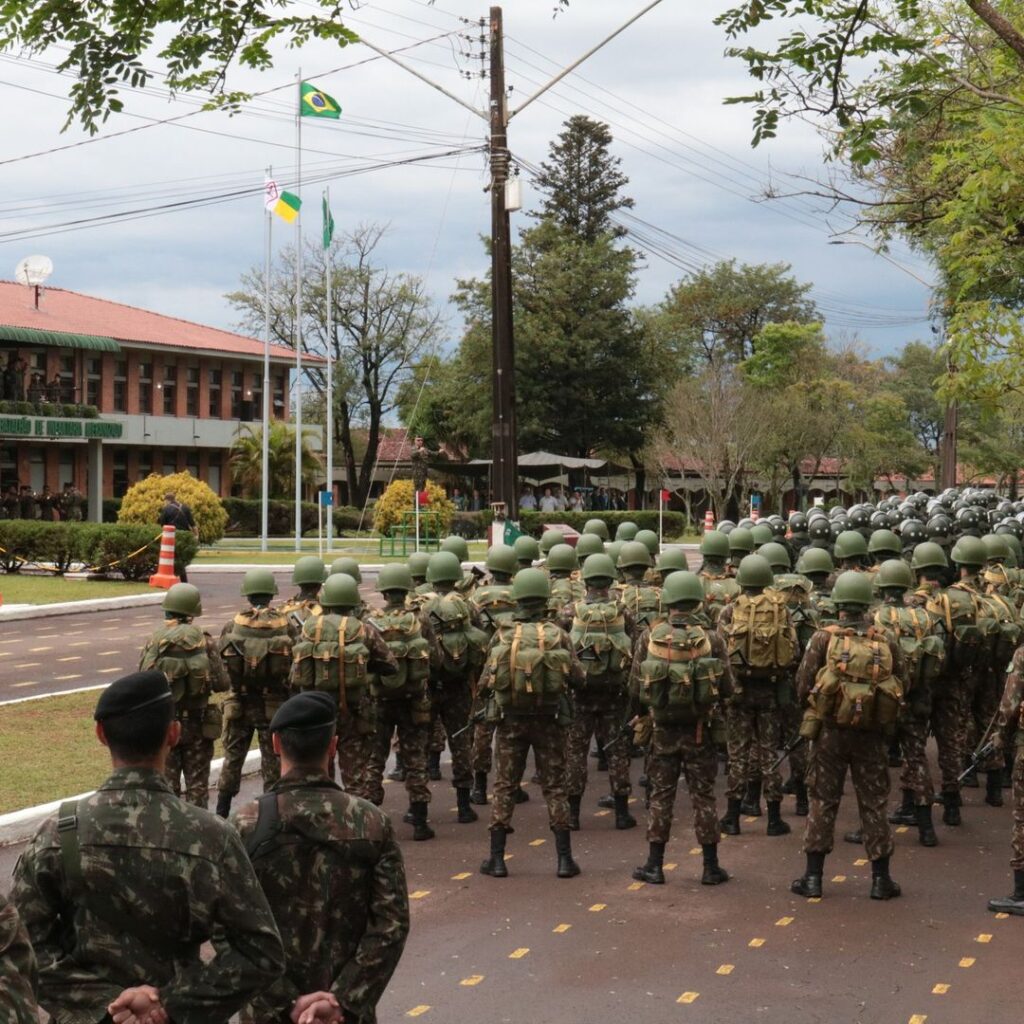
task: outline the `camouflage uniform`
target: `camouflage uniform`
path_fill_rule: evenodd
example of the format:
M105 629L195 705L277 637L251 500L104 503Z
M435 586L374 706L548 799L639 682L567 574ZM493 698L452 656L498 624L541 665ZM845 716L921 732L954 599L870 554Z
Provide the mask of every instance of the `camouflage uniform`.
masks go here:
M7 1024L38 1024L38 1012L33 991L36 978L36 960L26 931L19 918L16 908L0 893L0 1019Z
M883 733L839 728L825 720L818 737L813 743L809 759L807 783L811 800L804 841L804 853L829 853L833 847L835 823L848 769L851 775L859 808L865 848L869 859L874 861L891 856L894 838L887 817L887 802L890 790L888 755L889 738ZM821 630L812 638L802 659L796 677L797 694L801 704L805 704L820 669L825 666L831 635ZM899 645L888 639L894 676L901 681L906 677ZM865 626L870 625L867 617L862 620ZM844 625L856 625L852 620Z
M284 961L280 935L239 837L225 822L176 798L163 775L151 769L118 768L96 793L79 801L71 829L60 831L56 814L44 822L16 866L12 895L40 961L38 999L57 1024L94 1024L105 1019L107 1005L129 987L151 984L160 990L161 1002L172 1021L221 1024L282 973ZM81 880L70 881L60 843L77 835ZM204 943L211 942L215 957L207 961L199 953Z
M1015 651L1007 676L992 737L1000 754L1013 743L1015 749L1012 779L1013 823L1011 868L1015 871L1024 871L1024 645Z
M511 596L511 583L492 582L476 588L473 594L472 605L480 617L482 627L490 639L498 626L511 620L515 604ZM476 773L490 774L493 764L493 742L495 723L484 720L476 721L473 727L470 758L472 771ZM473 714L477 715L483 707L478 690L473 702Z
M280 613L291 618L300 627L310 616L322 614L322 609L317 599L304 599L299 593L279 607Z
M252 854L255 871L282 935L285 953L285 974L246 1008L241 1020L263 1022L286 1020L296 997L315 991L330 991L336 996L348 1024L376 1024L376 1007L401 957L409 928L409 907L404 863L387 816L365 801L345 792L321 773L295 768L273 786L277 795L281 839ZM239 808L232 819L244 842L251 840L259 818L259 803L254 801Z

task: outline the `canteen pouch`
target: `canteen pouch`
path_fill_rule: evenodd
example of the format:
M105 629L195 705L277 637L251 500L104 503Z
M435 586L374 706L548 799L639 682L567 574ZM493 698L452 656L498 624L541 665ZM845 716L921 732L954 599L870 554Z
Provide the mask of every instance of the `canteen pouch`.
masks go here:
M223 715L221 707L212 703L207 705L203 713L201 731L204 739L215 740L221 736L223 723Z

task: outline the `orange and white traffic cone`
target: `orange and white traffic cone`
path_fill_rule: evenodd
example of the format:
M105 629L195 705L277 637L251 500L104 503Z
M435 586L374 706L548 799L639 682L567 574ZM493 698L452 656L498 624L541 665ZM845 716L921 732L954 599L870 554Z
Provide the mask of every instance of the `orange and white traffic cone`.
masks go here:
M174 573L175 539L176 528L171 525L164 525L162 534L158 567L157 572L149 578L149 585L153 587L167 589L181 581Z
M714 528L714 517L712 509L710 507L706 510L704 524L704 532L711 532Z

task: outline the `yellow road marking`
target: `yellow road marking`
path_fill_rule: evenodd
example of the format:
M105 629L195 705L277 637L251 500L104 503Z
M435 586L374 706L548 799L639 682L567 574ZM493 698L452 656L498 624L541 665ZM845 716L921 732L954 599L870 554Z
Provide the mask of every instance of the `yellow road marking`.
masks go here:
M60 634L55 633L51 634L38 634L36 639L50 639L55 638Z
M675 1001L680 1004L691 1004L699 997L699 993L691 991L686 991Z
M417 1017L424 1014L429 1011L431 1007L428 1005L420 1005L415 1007L406 1013L406 1016Z
M908 1024L924 1024L927 1019L927 1015L919 1014L914 1014L909 1019Z
M701 847L690 848L689 853L691 855L696 855L702 853Z
M626 888L630 891L637 891L644 887L645 883L642 881L636 881L632 883Z
M960 960L958 966L962 968L970 968L976 962L975 958L969 957L965 957Z
M109 651L99 652L98 651L97 656L115 656L121 653L117 650L113 650Z
M601 903L596 903L589 908L589 912L598 912L602 911L606 908L607 904Z
M513 959L520 959L526 956L529 952L529 947L521 947L510 953L508 958Z
M807 903L816 904L821 902L821 897L812 897L807 899Z
M11 684L12 687L17 688L40 685L37 681L24 681L20 682Z
M538 847L546 842L546 839L540 838L529 842L528 846L534 847Z
M69 674L65 675L55 676L52 678L56 681L63 681L77 679L81 678L81 674Z
M418 890L413 892L409 893L409 898L416 900L425 898L430 892L430 890Z
M989 943L992 938L992 934L978 934L976 941L980 943Z
M122 671L122 667L113 667L111 668L107 668L96 671L100 674L109 674L118 672Z
M865 857L854 861L854 866L862 867L868 865L868 861Z
M909 827L905 825L902 825L897 827L894 831L899 834L903 834L907 832Z
M947 993L951 986L946 983L939 983L934 986L932 990L932 994L942 995Z
M721 975L728 975L732 973L734 969L734 965L730 964L723 964L716 969L716 974Z
M594 816L601 817L610 815L611 811L607 809L606 809L595 812Z
M70 656L66 657L57 659L58 662L63 663L81 660L81 656Z
M677 864L674 862L670 863L663 864L663 869L666 871L672 871L677 868Z
M831 882L838 883L842 883L846 881L847 876L839 874L833 877Z
M42 646L40 647L30 648L29 651L30 653L34 653L52 650L52 646Z
M995 919L999 920L1006 919L1010 916L1004 912L1000 912L995 915Z
M469 878L472 874L469 872L462 872L455 875L451 876L452 880L460 881Z
M516 855L513 853L509 853L505 855L505 860L513 859Z
M790 916L786 916L779 919L775 922L776 926L781 927L785 927L789 925L793 922L794 918Z
M553 930L554 933L561 934L567 932L571 928L571 924L563 923L556 926Z
M472 987L477 985L484 979L484 975L473 975L460 981L460 985L466 987Z
M76 642L65 645L69 647L84 646L88 646L92 641L76 641Z
M4 652L0 652L0 657L2 657L13 656L14 652L12 651L2 651Z
M634 804L638 801L636 797L629 796L627 803L630 804Z
M748 816L743 819L744 823L751 824L756 822L757 818L752 816Z
M39 667L42 663L35 662L37 663L25 663L17 664L13 666L16 669L23 669L33 667Z
M748 944L749 947L754 948L758 948L762 947L765 943L765 938L752 938Z

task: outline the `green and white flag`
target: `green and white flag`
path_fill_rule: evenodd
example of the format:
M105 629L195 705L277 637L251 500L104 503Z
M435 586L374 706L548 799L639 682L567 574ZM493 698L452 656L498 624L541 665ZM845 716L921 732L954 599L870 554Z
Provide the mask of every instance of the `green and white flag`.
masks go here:
M323 247L325 250L329 249L332 241L335 227L334 220L329 206L326 191L322 198L322 213L323 217L322 232Z

